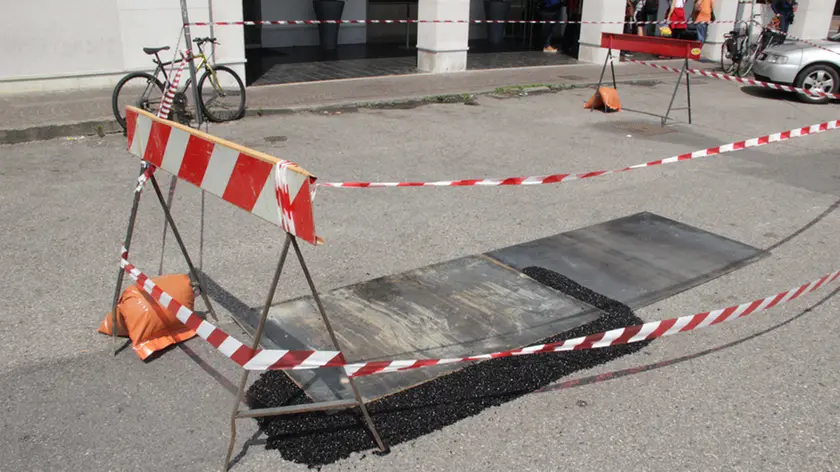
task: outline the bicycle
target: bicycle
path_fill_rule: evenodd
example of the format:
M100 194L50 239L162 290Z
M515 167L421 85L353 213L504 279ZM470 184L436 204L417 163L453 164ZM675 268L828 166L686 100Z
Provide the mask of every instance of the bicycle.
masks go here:
M735 23L733 30L724 35L725 40L721 48L721 66L725 74L730 75L740 75L741 64L748 55L750 46L749 35L747 26L747 22L740 21Z
M762 26L753 19L752 23L757 24L762 29L755 42L750 42L750 33L747 27L747 22L737 22L734 29L723 37L726 38L722 46L721 55L721 66L725 74L734 75L741 77L749 75L758 56L767 48L776 44L781 44L784 40L783 34L775 31L772 26L776 23L772 22L766 27ZM754 15L753 18L759 17L761 15Z
M211 65L201 46L207 43L219 44L215 38L207 37L194 39L199 51L197 55L189 51L188 56L182 60L200 60L196 70L206 69L204 73L198 81L199 97L199 104L202 114L211 122L231 121L240 118L245 112L245 87L239 76L231 69L225 66ZM163 74L164 82L168 84L170 79L165 67L181 61L163 62L159 56L160 52L170 50L169 46L151 48L143 47L144 53L154 56L153 62L157 65L154 74L143 72L132 72L123 77L116 86L112 95L113 112L122 128L127 129L124 114L125 106L129 104L153 113L159 108L165 92L164 85L158 78L159 74ZM190 87L191 78L187 77L177 89L176 102L181 94ZM221 109L216 109L217 99L232 98L232 106L221 105ZM135 89L140 93L133 99ZM225 114L224 110L232 110ZM132 98L128 98L130 93Z
M755 43L749 47L749 51L745 62L744 71L742 77L750 73L757 59L765 49L774 45L783 44L785 40L785 35L780 32L780 24L778 15L772 19L768 25L763 27L759 36Z

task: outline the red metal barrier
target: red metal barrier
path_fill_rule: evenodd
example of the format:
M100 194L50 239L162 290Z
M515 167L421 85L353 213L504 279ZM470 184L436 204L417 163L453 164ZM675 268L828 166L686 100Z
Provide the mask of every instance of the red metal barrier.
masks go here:
M662 126L665 126L673 106L677 91L684 75L686 80L686 91L688 118L688 123L692 124L691 109L690 86L689 76L686 72L688 68L688 59L699 59L702 45L699 41L679 40L675 39L610 33L602 33L600 47L609 49L608 51L596 90L596 95L600 89L608 63L610 67L613 84L613 88L617 88L615 74L613 50L651 54L660 56L683 59L684 64L679 76L666 113L662 118Z
M601 46L603 48L641 53L646 53L677 58L694 59L696 60L700 58L702 44L698 41L682 40L666 38L622 34L602 33Z

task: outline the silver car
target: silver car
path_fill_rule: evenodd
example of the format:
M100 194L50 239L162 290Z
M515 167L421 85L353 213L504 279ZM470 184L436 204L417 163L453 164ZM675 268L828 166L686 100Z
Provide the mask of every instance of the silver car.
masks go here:
M820 90L831 93L840 93L840 31L831 35L826 40L811 41L822 48L820 48L801 42L788 40L783 44L769 47L760 54L753 69L754 76L759 80L789 85L808 90ZM830 101L827 97L816 97L800 93L796 95L803 101L810 103L826 103Z

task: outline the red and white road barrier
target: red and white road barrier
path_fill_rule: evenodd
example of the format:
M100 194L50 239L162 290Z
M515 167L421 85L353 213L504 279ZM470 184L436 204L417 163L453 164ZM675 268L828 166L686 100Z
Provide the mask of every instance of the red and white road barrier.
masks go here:
M312 209L312 194L315 178L289 161L284 161L215 137L173 122L161 119L130 106L126 113L126 130L129 152L153 167L158 167L225 201L253 214L314 245L321 241L316 234ZM278 193L277 175L283 179L283 191ZM277 196L283 196L282 204Z
M836 280L840 274L840 270L828 274L812 282L757 300L712 311L625 327L553 343L535 345L511 350L457 358L400 360L347 363L340 351L261 349L253 350L182 305L158 287L145 275L123 257L121 263L122 268L147 293L183 323L192 329L224 355L247 370L293 370L336 367L343 367L350 378L382 373L401 371L431 366L555 352L586 350L639 342L691 331L727 322L769 309L817 290ZM128 254L123 247L123 256Z
M840 95L826 92L819 90L810 90L751 79L744 78L698 69L686 69L686 72L695 75L707 77L767 88L791 92L798 92L817 97L827 97L833 99L840 99ZM625 58L624 60L628 62L647 66L671 72L680 73L680 69L633 59Z
M485 179L450 180L444 181L370 182L318 182L318 186L337 188L376 188L397 187L488 186L529 185L550 184L580 180L644 168L690 160L732 152L832 130L840 127L840 119L809 126L703 149L667 158L634 165L614 170L602 170L571 174L556 174L544 176L516 177Z

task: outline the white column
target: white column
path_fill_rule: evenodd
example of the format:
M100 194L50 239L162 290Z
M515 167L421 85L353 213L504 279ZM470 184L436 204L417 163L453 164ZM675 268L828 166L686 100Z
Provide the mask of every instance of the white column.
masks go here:
M707 38L702 51L702 57L719 62L721 58L721 50L725 34L733 30L735 25L730 22L736 20L739 2L738 0L715 0L714 11L716 21L728 21L731 23L714 23L708 25Z
M598 63L602 63L606 60L607 50L600 47L602 33L606 32L622 34L625 9L625 3L614 0L583 0L582 21L594 21L619 22L615 24L595 24L591 25L583 24L581 26L579 54L578 59L582 61ZM617 58L620 51L613 51Z
M829 29L835 4L835 0L808 0L806 1L800 1L793 23L790 27L788 32L795 37L808 40L825 39Z
M418 28L418 36L417 45L418 51L417 64L418 70L435 73L458 72L466 71L469 29L469 23L419 23ZM419 0L418 20L468 20L470 13L470 0Z

